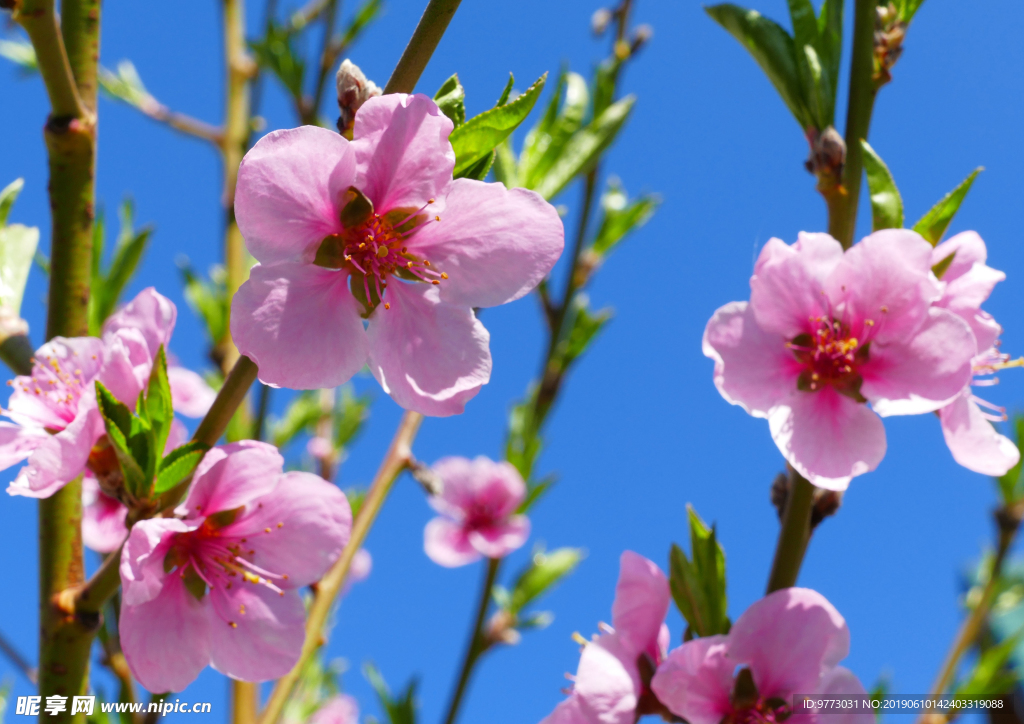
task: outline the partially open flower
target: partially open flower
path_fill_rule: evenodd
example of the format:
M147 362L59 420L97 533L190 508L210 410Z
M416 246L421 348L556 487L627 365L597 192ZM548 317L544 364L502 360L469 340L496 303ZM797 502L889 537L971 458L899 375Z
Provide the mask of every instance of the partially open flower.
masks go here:
M339 132L350 139L356 113L369 98L382 95L382 90L373 81L368 79L360 68L349 60L345 58L340 65L336 74L336 88L340 116L337 125Z

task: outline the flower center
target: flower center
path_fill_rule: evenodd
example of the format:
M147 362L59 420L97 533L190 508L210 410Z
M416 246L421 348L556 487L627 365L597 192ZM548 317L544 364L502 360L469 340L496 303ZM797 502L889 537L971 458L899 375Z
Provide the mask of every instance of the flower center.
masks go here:
M774 724L783 722L791 716L792 708L782 697L762 697L758 691L750 668L744 667L737 672L730 700L732 711L722 719L721 724Z
M31 376L19 376L7 384L19 387L22 392L42 398L46 407L55 412L57 416L69 423L75 418L80 400L86 388L86 384L82 370L76 367L73 358L61 360L56 357L46 357L41 360L37 358L33 360L34 364ZM71 353L74 358L78 353Z
M423 212L426 207L418 209L395 208L382 215L376 213L371 202L355 187L350 187L346 193L347 202L341 212L342 232L325 238L318 249L314 263L327 268L347 268L352 275L352 292L371 311L383 300L389 277L396 276L407 280L440 284L448 275L433 268L430 261L410 253L406 244L408 239L425 223L431 221ZM439 222L441 218L436 216L431 220ZM390 304L385 301L385 308L389 310Z
M810 317L812 331L798 336L786 344L803 367L797 382L798 389L813 392L829 387L860 402L867 402L859 392L863 380L857 368L868 360L870 341L862 342L852 335L848 327L839 321L823 317Z

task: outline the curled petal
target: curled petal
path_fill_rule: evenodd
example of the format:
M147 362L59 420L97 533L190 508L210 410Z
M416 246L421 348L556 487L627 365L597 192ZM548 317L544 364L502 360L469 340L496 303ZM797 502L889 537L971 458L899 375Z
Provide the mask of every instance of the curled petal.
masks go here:
M670 595L668 582L665 575L655 563L631 551L625 551L620 557L620 572L612 612L613 626L626 647L640 653L657 647L659 634L669 607Z
M729 658L726 636L717 635L691 640L669 653L668 657L658 668L651 682L651 688L661 702L671 711L691 724L719 724L732 710L730 699L736 662Z
M141 333L149 352L151 358L155 358L158 348L162 345L166 348L170 341L176 322L176 306L167 298L160 294L151 286L140 292L135 298L106 320L103 327L104 339L122 329L135 329Z
M82 537L84 545L92 550L102 553L109 553L116 550L124 540L128 533L126 525L127 508L117 500L108 496L101 491L98 483L93 476L85 476L82 483L83 492Z
M581 710L594 721L603 724L634 724L640 688L639 672L636 663L636 653L628 649L615 633L607 633L586 644L582 652L575 680L574 694L579 699Z
M271 266L256 265L250 272L250 277L237 292L232 302L231 333L240 353L248 356L259 366L259 377L265 384L300 389L313 389L335 387L347 381L363 367L367 358L367 341L356 300L349 291L347 274L310 265L284 263Z
M284 460L277 448L270 444L253 440L244 440L212 448L207 452L193 474L193 482L186 500L175 512L193 519L244 506L274 490L282 473Z
M133 606L142 604L157 597L168 579L164 566L164 560L176 534L195 530L198 525L173 518L154 518L141 521L134 526L122 551L120 565L120 573L123 590L123 604Z
M385 391L403 408L431 416L448 416L462 412L466 402L477 394L481 386L489 381L491 369L488 332L469 308L440 302L437 288L432 285L392 281L385 294L391 309L380 304L371 316L367 333L370 351L370 369Z
M939 413L944 438L956 462L972 471L985 475L997 477L1004 475L1020 461L1020 452L1016 445L1006 437L1000 434L986 418L972 396L969 386L949 404L941 409Z

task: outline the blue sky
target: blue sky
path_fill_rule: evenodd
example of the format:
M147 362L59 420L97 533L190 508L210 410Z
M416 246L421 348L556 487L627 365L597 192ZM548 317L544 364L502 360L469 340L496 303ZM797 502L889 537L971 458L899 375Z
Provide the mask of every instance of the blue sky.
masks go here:
M655 37L623 80L640 101L605 167L632 192L657 191L665 200L656 217L608 260L590 294L595 307L614 306L615 318L572 377L549 427L540 472L557 472L560 482L533 512L533 541L585 547L589 555L574 576L543 602L556 615L552 626L486 658L471 689L462 721L537 722L555 705L578 656L571 632L589 635L610 611L619 554L631 548L666 566L669 543L686 540L685 503L716 524L726 552L731 616L736 617L763 592L778 529L767 491L782 462L764 423L723 402L711 382L711 364L699 350L704 324L718 305L748 297L748 280L757 251L773 235L792 242L799 230L822 230L825 208L802 164L808 150L799 128L747 53L690 1L638 0L635 19L653 25ZM899 694L926 692L957 625L959 577L991 540L992 483L953 464L934 416L887 420L889 452L877 472L854 480L840 512L815 533L799 583L826 594L852 629L852 652L846 663L869 686L885 671ZM1012 0L972 3L928 0L913 23L894 80L879 96L869 141L888 163L902 191L908 218L913 221L978 165L986 166L951 229L976 229L989 244L989 264L1008 273L987 306L1005 328L1004 350L1024 354L1024 246L1021 241L1024 147L1019 137L1024 111L1024 7ZM403 478L369 538L375 571L342 604L329 652L350 662L345 684L369 713L378 710L359 667L372 659L394 688L419 675L422 722L439 720L463 647L481 569L439 569L422 552L422 527L432 515L415 483ZM152 284L180 305L173 350L186 364L206 365L202 330L183 302L174 258L185 252L199 269L217 261L221 243L219 159L204 144L174 134L122 105L101 102L98 196L110 217L125 194L135 198L138 220L156 225L155 238L129 294ZM465 0L418 87L431 94L452 71L461 74L471 114L492 105L511 70L520 88L564 63L585 74L607 48L589 35L590 1L493 3ZM190 0L166 6L110 0L104 4L103 63L132 59L152 94L172 108L215 123L222 111L220 24L215 4ZM495 365L491 382L460 417L426 421L414 450L426 462L448 454L500 456L507 410L538 370L542 321L533 298L486 312ZM41 131L48 105L40 84L0 65L0 184L22 175L27 185L10 220L41 226L48 245L45 156ZM0 604L0 629L27 653L35 647L35 504L15 497L0 502L0 541L8 586ZM350 55L379 84L386 80L421 11L421 0L388 0L386 13ZM372 476L401 412L369 379L356 382L376 397L372 419L342 470L344 486L365 483ZM208 671L181 698L214 701L214 711L226 716L226 682ZM1024 375L1009 370L988 397L1012 409L1024 409ZM43 330L44 279L34 271L24 302L37 344ZM269 129L297 123L279 88L269 82L264 107ZM758 0L757 9L778 20L787 17L784 0ZM580 193L574 186L557 200L571 208L566 227L572 230ZM256 28L263 5L249 3L250 27ZM683 625L674 611L668 621L677 642ZM512 572L529 557L526 547L512 557ZM844 86L836 118L845 118ZM863 208L859 234L871 223ZM15 675L0 661L0 677Z

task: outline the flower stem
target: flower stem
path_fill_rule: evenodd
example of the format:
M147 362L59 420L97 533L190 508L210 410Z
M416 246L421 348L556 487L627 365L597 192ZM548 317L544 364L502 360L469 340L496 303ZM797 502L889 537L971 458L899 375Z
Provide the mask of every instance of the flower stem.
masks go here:
M795 585L811 534L811 518L815 487L795 470L790 469L790 487L784 510L774 559L768 582L767 593Z
M415 86L460 4L461 0L430 0L415 30L385 88L383 93L411 93Z
M73 75L55 11L54 0L23 0L19 8L17 4L12 18L24 28L35 50L38 66L50 101L53 116L82 118L87 115Z
M257 365L245 356L240 356L228 375L209 410L197 428L192 440L200 441L210 446L215 445L226 429L232 417L244 399L250 387L256 379L258 372Z
M259 708L259 683L251 682L236 680L231 680L231 724L256 724Z
M479 596L478 606L470 632L465 654L458 681L449 703L445 720L445 724L455 724L465 691L476 663L482 654L487 650L487 646L483 639L482 630L491 599L491 594L501 563L501 559L492 558L488 559L483 583Z
M1000 508L994 513L998 531L996 551L988 577L979 601L961 627L956 636L930 692L929 697L936 698L941 697L953 681L960 659L975 643L981 633L996 594L1004 561L1021 525L1021 517L1024 512L1019 504L1013 508ZM922 717L918 722L924 722L926 717Z
M856 0L845 140L846 148L846 159L843 174L843 186L846 192L829 204L829 233L847 249L853 244L863 169L860 141L867 139L876 93L873 77L874 49L874 30L877 1L873 0Z
M304 667L323 643L323 628L337 595L341 590L355 554L359 550L400 473L408 467L412 459L411 446L424 416L418 413L407 411L401 420L392 441L352 527L350 538L338 559L319 582L316 595L310 608L306 625L306 635L300 658L291 671L276 682L266 706L259 719L259 724L276 724L288 699Z

